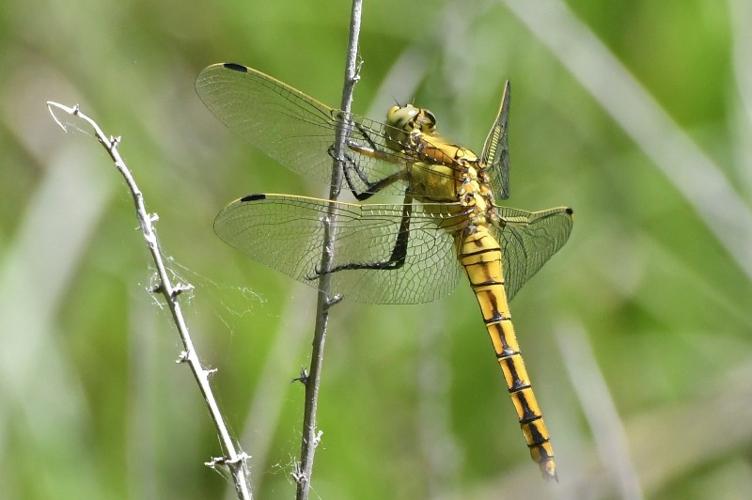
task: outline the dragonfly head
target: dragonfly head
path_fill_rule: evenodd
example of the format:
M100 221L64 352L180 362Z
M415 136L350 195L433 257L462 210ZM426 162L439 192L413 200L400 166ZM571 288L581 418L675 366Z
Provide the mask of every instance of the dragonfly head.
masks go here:
M387 124L394 127L409 133L416 130L429 135L435 133L436 123L436 118L429 110L416 107L411 104L407 104L403 106L392 106L387 113Z

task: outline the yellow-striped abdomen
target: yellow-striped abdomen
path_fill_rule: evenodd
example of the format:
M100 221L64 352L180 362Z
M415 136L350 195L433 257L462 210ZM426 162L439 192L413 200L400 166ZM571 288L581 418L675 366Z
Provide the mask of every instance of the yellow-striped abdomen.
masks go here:
M511 398L514 405L521 428L532 457L547 478L556 478L556 466L550 437L534 394L516 338L504 285L501 247L485 226L481 225L471 234L460 233L458 237L460 262L465 269L478 302Z

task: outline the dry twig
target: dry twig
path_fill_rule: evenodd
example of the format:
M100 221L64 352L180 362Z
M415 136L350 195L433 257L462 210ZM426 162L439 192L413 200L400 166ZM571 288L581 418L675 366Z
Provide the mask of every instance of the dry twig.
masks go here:
M225 452L225 456L214 458L204 464L213 468L224 466L231 472L238 497L243 500L250 500L252 496L248 481L247 456L235 444L229 432L215 398L208 379L216 371L203 368L190 336L178 299L181 293L192 289L191 285L179 283L173 285L165 266L153 224L158 218L156 214L148 214L142 194L118 150L120 138L106 135L95 121L81 112L78 106L70 107L48 100L47 105L54 120L67 132L68 130L55 113L58 110L83 120L93 129L97 140L106 150L118 171L123 177L132 195L141 231L157 268L158 283L151 292L162 294L169 308L178 331L184 349L179 355L177 363L188 363L206 403Z
M323 221L324 228L323 247L320 269L319 292L311 358L309 371L300 379L305 385L305 401L304 418L301 445L301 457L293 476L297 484L296 500L308 500L309 494L315 451L323 433L316 428L316 417L329 309L341 299L340 295L331 296L330 271L334 257L335 205L333 200L329 206L328 214ZM329 199L336 200L339 195L343 169L345 142L349 125L350 113L354 87L359 78L359 66L357 62L358 44L362 7L362 0L353 0L343 91L340 108L343 112L339 119L333 153L333 166Z

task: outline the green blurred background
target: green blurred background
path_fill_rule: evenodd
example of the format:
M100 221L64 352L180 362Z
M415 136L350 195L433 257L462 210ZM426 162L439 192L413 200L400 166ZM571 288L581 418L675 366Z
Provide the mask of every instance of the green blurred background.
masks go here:
M555 442L561 483L546 486L529 459L469 287L438 303L419 306L369 307L346 302L333 309L318 419L324 437L316 455L313 499L507 498L744 499L752 497L752 284L752 140L752 7L747 0L518 1L391 1L365 2L361 38L362 74L353 110L379 119L393 97L433 109L446 136L478 148L495 111L504 78L513 81L511 206L534 209L565 204L575 208L576 222L570 241L512 303L521 344ZM292 498L302 416L302 385L289 383L307 363L316 293L246 259L212 235L214 213L235 196L261 191L321 195L327 190L276 165L223 128L196 98L192 82L204 65L230 60L256 67L332 105L340 99L350 5L347 1L228 2L4 0L0 14L0 406L0 499L227 498L228 482L201 464L220 449L188 367L174 364L180 346L166 310L147 292L153 272L127 192L103 151L89 136L63 133L49 118L44 100L78 103L110 133L124 136L121 150L159 220L159 235L173 274L197 287L184 306L204 363L220 370L213 382L230 423L247 453L258 498Z

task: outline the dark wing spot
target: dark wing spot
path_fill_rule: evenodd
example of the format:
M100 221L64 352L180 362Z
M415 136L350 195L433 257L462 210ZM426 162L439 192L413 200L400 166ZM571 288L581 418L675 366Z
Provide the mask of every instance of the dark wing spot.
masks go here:
M266 195L264 194L252 194L245 196L240 199L240 202L248 202L266 199Z
M247 73L248 69L244 66L239 64L233 63L224 63L223 66L228 69L244 73Z
M570 215L572 215L574 213L573 209L568 207L567 209L566 207L566 213Z

